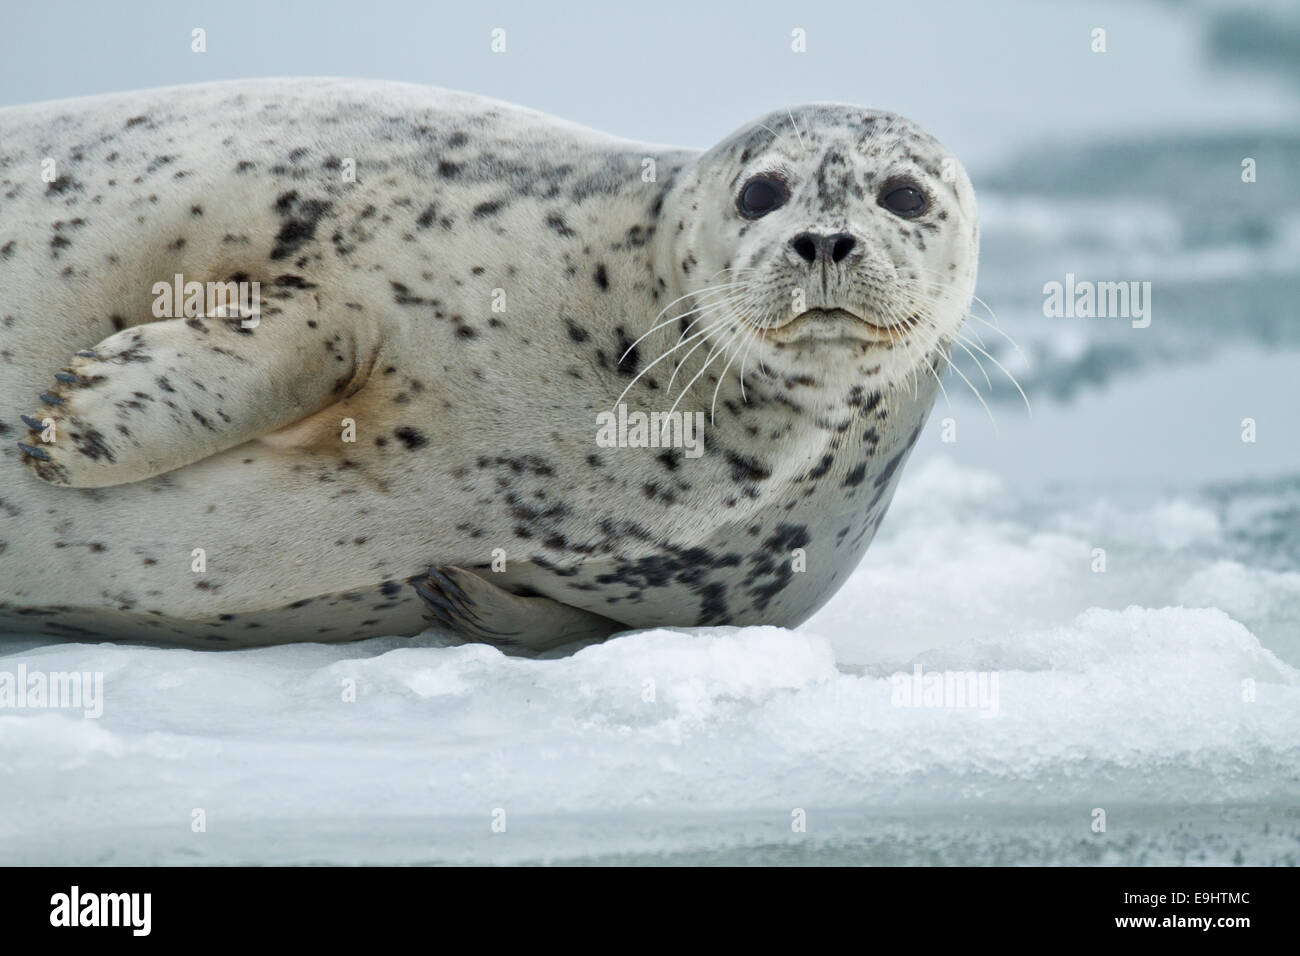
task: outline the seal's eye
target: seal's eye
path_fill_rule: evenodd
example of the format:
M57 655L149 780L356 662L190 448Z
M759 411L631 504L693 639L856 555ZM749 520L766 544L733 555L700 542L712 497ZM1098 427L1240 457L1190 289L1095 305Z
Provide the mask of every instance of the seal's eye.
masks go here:
M781 180L769 177L756 177L748 182L742 190L737 200L737 207L741 214L748 218L758 218L778 208L786 202L789 196L787 188Z
M928 207L928 202L924 193L915 185L895 182L887 184L881 191L878 198L878 205L904 218L913 218L924 213Z

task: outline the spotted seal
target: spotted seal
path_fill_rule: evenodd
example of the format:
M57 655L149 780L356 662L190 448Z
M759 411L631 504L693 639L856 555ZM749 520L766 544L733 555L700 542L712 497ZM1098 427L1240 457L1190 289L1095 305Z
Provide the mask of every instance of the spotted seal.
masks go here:
M497 101L405 84L328 80L267 80L203 85L0 109L0 395L11 413L0 463L0 626L11 631L138 638L214 648L421 632L431 623L526 654L642 626L799 624L834 593L868 548L931 406L975 284L977 227L972 187L960 164L930 135L900 116L849 105L817 104L771 113L703 152L630 142ZM598 441L602 411L703 420L702 445ZM209 299L159 315L159 290L255 282L258 304Z

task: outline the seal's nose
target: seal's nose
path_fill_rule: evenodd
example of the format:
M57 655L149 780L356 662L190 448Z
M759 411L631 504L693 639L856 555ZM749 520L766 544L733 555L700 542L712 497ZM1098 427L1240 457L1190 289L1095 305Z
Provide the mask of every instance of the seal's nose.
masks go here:
M793 238L789 243L795 252L808 264L825 263L838 263L847 257L856 245L856 239L848 233L839 233L825 235L809 232L803 232Z

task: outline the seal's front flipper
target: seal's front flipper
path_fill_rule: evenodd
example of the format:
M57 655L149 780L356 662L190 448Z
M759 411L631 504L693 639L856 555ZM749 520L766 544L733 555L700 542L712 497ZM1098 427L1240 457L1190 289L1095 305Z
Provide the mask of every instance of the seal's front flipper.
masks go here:
M369 349L369 328L331 321L305 283L288 288L276 287L257 312L224 306L205 317L168 319L126 329L79 353L65 369L55 372L49 389L39 395L40 407L20 417L32 431L19 443L26 462L38 477L50 483L82 487L98 487L140 480L177 468L284 427L326 407L358 387Z
M415 576L410 582L425 603L433 622L471 641L489 643L509 653L533 654L580 641L599 641L627 627L609 619L542 597L519 597L461 568L444 566L429 569L427 574Z

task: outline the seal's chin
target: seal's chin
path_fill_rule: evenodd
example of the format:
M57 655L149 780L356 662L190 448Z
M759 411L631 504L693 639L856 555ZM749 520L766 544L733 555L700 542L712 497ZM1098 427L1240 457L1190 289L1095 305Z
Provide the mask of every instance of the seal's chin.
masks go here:
M919 315L887 322L873 315L861 314L841 307L833 308L815 308L806 310L780 326L762 330L763 338L777 344L817 341L888 345L901 343L920 321Z

